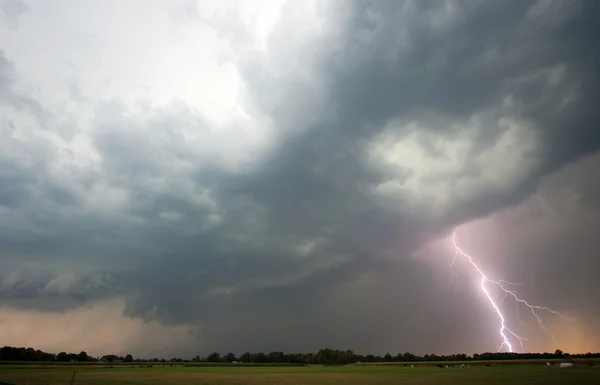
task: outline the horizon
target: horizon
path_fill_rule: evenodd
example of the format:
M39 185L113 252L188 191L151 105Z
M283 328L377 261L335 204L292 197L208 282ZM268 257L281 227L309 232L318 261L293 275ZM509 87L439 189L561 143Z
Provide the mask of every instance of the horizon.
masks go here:
M241 353L227 352L212 352L206 355L197 354L189 358L171 356L155 357L138 357L129 353L125 354L115 354L91 355L87 352L81 350L79 353L62 351L58 352L46 352L30 347L2 346L0 350L4 349L31 350L53 356L55 361L61 353L67 356L81 356L82 352L88 358L84 361L97 362L107 358L122 359L126 356L131 356L131 362L153 362L158 359L162 362L171 362L176 359L182 362L205 362L210 363L247 362L241 360L241 356L264 354L266 359L270 354L281 353L285 356L303 355L308 356L314 356L323 351L330 350L336 352L351 353L353 357L365 359L371 355L373 360L364 362L429 362L458 361L476 361L485 356L482 360L521 359L560 359L572 357L577 358L600 358L600 352L564 352L558 348L555 352L492 352L488 351L470 354L461 353L439 354L432 353L423 355L415 355L409 352L399 352L395 354L388 352L384 354L362 353L349 349L343 350L339 349L321 348L311 352L288 352L275 350L270 352L253 352L245 351ZM218 361L207 361L208 357L218 353ZM223 361L227 355L233 354L233 361ZM383 360L388 354L393 361ZM13 361L4 359L0 355L0 361ZM407 354L411 356L407 359L402 359ZM503 357L501 358L488 358L490 357ZM456 358L463 355L463 358ZM454 360L450 359L455 356Z

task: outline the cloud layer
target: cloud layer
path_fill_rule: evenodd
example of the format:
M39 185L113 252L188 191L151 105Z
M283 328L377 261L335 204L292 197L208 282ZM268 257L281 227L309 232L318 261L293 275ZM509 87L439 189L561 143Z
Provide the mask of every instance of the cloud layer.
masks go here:
M449 291L446 265L452 248L423 252L457 225L462 236L469 231L486 235L469 243L495 271L529 282L525 292L540 301L576 314L588 323L600 314L590 295L597 268L594 262L597 188L588 176L598 171L598 68L600 53L592 37L598 35L599 5L584 1L490 2L472 1L284 2L271 0L253 8L241 2L152 1L87 5L66 1L51 3L11 0L0 3L0 308L10 322L39 314L90 323L83 308L98 314L121 314L113 320L140 330L156 324L168 334L188 336L145 344L146 337L103 346L78 338L88 350L133 349L137 355L155 354L158 345L177 354L264 349L308 350L326 346L378 352L413 351L417 353L493 350L497 343L487 310L473 292ZM542 335L528 348L552 350L555 344ZM572 349L599 349L593 338ZM28 329L22 325L12 337L19 344ZM26 343L51 348L52 342ZM572 326L559 325L565 336ZM491 259L488 245L496 245Z

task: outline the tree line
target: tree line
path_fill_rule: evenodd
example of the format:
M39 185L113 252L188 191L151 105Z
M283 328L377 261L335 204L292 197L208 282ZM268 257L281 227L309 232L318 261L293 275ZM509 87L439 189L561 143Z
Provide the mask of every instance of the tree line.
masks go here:
M125 356L109 355L98 357L89 356L84 350L79 353L71 353L61 352L57 354L45 352L31 348L19 347L5 346L0 349L0 361L28 361L47 362L51 361L62 362L69 362L73 361L80 362L97 362L101 361L112 362L118 361L129 362L134 362L133 357L129 354Z
M295 353L287 354L280 351L266 354L261 352L255 353L247 352L237 357L232 353L221 356L217 351L205 357L197 356L191 360L196 362L223 363L241 362L254 363L280 363L303 364L338 364L398 362L430 362L453 361L520 360L529 359L549 359L572 358L600 358L600 353L570 354L557 350L553 353L494 353L488 352L471 356L464 354L456 354L444 355L428 354L421 356L407 352L394 355L388 353L382 356L370 354L365 355L357 354L350 350L322 349L315 353Z
M124 356L114 355L106 355L99 357L91 357L84 351L77 353L71 353L61 352L57 354L45 352L31 348L5 346L0 349L0 361L77 362L165 362L232 363L236 362L245 363L276 364L320 364L339 365L355 363L410 362L432 362L455 361L547 359L576 358L600 358L600 353L570 354L557 350L553 353L494 353L488 352L471 356L464 354L456 354L444 355L428 354L421 356L407 352L394 355L386 354L382 356L370 354L365 355L357 354L350 350L321 349L315 353L286 353L279 351L267 353L260 352L254 353L247 352L237 356L233 353L221 354L215 351L207 356L198 355L190 359L183 359L174 357L168 360L155 358L151 359L134 358L130 353Z

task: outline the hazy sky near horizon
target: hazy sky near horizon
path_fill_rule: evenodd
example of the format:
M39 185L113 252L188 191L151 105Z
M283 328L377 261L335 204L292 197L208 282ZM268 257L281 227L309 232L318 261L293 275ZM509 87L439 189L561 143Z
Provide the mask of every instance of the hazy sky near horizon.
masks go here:
M450 269L454 251L450 237L455 228L461 246L475 257L491 278L523 283L515 289L526 300L570 315L571 321L542 312L545 324L554 336L539 330L529 310L493 291L513 329L527 339L519 351L600 351L599 323L600 227L600 45L600 3L590 0L300 1L111 0L0 0L0 345L30 346L49 351L86 351L91 354L126 353L146 357L253 351L311 351L327 347L382 354L410 351L416 354L495 351L499 347L498 320L479 288L479 279L463 260Z

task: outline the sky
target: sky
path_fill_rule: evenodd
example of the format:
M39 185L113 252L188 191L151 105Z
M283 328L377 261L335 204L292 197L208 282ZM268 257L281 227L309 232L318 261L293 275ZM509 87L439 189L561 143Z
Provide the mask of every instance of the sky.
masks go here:
M533 304L550 307L569 319L540 311L549 333L539 329L530 310L493 291L512 329L527 339L517 351L600 351L598 284L600 239L600 145L600 45L600 3L592 0L281 1L133 0L126 1L0 0L0 345L28 346L52 352L84 350L93 355L130 353L139 357L188 357L216 352L274 351L299 352L326 348L351 349L359 353L471 354L499 349L498 318L478 285L481 278L461 259L451 268L454 252L451 237L455 230L459 246L475 258L490 279L515 281L518 295Z

